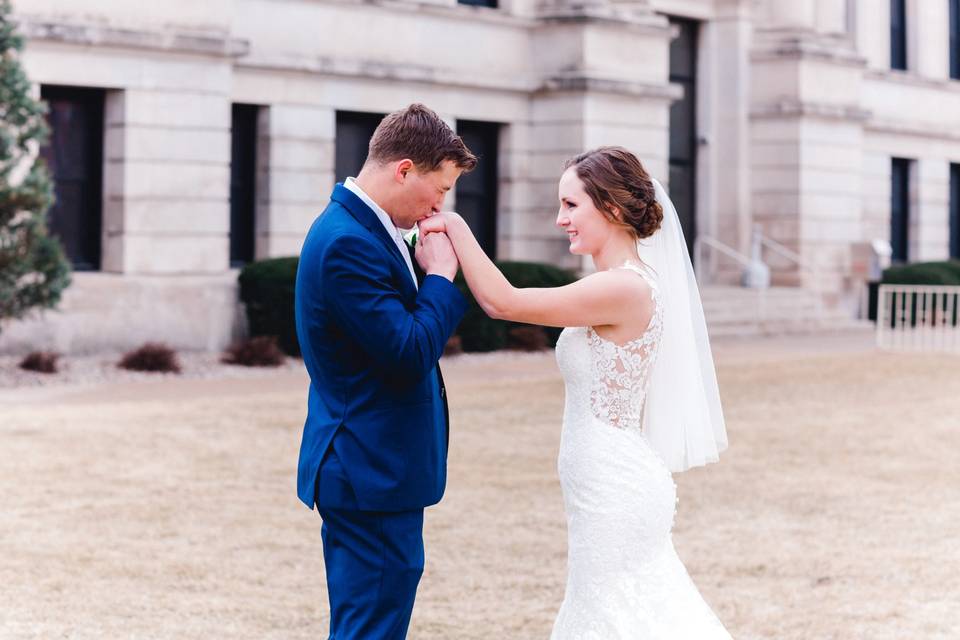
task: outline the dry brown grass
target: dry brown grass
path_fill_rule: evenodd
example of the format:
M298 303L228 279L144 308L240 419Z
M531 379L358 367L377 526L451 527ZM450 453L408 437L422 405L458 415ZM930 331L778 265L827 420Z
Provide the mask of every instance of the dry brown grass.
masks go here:
M327 609L317 515L298 504L293 485L306 388L304 376L278 372L265 378L227 381L170 380L73 390L53 388L0 393L0 435L4 460L0 468L0 629L1 638L324 638ZM720 375L732 447L720 464L678 476L681 497L675 539L681 555L710 603L738 639L958 638L960 629L960 364L955 358L856 353L839 356L727 357L720 355ZM455 358L445 368L454 419L448 492L443 502L426 513L427 564L410 633L412 639L546 638L562 596L565 558L564 518L555 469L563 387L549 354Z

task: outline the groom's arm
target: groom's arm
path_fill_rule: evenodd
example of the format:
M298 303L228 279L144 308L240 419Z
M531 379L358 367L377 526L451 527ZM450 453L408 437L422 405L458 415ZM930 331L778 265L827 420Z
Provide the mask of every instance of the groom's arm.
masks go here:
M322 284L324 300L339 324L388 374L419 380L431 371L441 356L444 347L466 310L466 301L449 279L439 275L428 275L420 286L414 309L408 311L393 281L389 265L381 247L369 238L348 235L337 238L327 250L321 262L320 280Z

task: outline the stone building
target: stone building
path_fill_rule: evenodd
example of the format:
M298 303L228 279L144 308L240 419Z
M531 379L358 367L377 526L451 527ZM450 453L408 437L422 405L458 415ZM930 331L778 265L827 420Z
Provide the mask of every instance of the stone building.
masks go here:
M815 296L849 316L863 287L866 249L874 238L891 242L894 261L960 258L960 0L461 0L219 0L134 3L123 0L14 0L14 14L28 42L23 60L37 91L51 105L52 142L42 151L57 175L58 200L51 227L63 240L77 271L61 312L4 327L0 349L21 351L37 345L72 352L124 346L159 338L184 348L220 348L237 332L236 267L253 259L296 254L306 229L324 205L334 182L356 172L379 116L416 100L428 104L449 121L482 158L478 170L462 179L449 205L466 215L491 256L578 266L555 227L556 185L564 158L600 144L621 144L634 151L671 192L685 227L708 298L736 306L725 285L737 283L743 258L756 249L773 270L773 284Z

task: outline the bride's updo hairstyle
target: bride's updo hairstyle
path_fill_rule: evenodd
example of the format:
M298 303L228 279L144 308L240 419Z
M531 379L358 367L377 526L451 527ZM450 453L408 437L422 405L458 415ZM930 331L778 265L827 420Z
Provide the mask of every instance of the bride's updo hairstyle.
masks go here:
M617 146L604 146L583 153L568 160L564 166L564 170L573 167L596 208L612 223L630 230L638 239L647 238L660 228L663 217L662 208L656 200L653 181L636 156L624 148Z

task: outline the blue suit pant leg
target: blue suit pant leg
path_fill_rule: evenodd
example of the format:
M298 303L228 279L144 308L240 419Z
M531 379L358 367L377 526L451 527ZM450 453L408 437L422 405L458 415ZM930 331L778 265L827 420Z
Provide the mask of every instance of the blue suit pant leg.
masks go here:
M372 512L317 508L323 520L322 537L331 615L329 640L402 640L406 637L419 581L424 568L423 525L423 510L396 512Z

